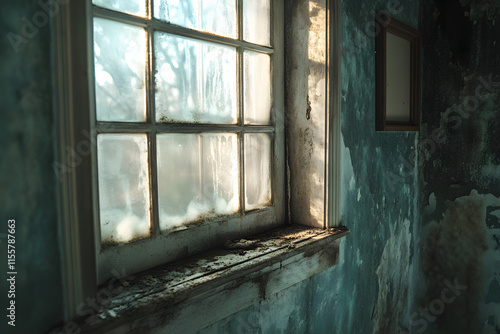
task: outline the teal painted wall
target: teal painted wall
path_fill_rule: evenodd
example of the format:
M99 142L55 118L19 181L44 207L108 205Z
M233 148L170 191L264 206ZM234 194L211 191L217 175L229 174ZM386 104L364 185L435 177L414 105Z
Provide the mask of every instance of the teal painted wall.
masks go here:
M0 2L0 111L0 171L0 268L0 307L1 311L0 333L41 333L47 331L56 324L62 321L62 298L60 254L58 235L57 199L56 194L57 184L51 165L54 160L55 130L52 102L51 53L50 26L46 24L34 31L26 30L26 35L32 37L22 41L16 51L9 39L10 33L22 36L23 18L31 22L34 14L41 10L35 0L10 0ZM15 298L16 304L16 328L7 325L6 310L8 306L7 293L7 222L10 218L16 220L16 268L17 273Z
M420 333L500 333L500 147L498 143L500 124L500 28L498 20L500 16L500 1L454 1L434 0L421 2L420 22L424 48L423 112L421 142L427 141L421 163L422 190L421 194L423 230L422 234L421 283L416 300L420 309L415 316L415 330ZM433 143L432 136L433 131L442 131L442 140ZM449 283L460 285L454 290L449 288Z

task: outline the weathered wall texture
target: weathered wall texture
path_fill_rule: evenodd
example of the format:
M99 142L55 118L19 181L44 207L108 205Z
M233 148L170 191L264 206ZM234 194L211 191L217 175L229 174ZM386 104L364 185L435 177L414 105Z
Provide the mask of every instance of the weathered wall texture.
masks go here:
M412 311L412 289L414 273L419 265L417 249L419 225L417 168L416 164L406 167L404 177L397 178L402 167L400 157L408 157L416 147L417 133L375 133L375 74L373 33L365 28L373 22L374 13L380 10L390 10L394 17L414 27L418 26L419 1L405 1L400 4L394 1L384 1L350 0L342 3L342 35L343 41L342 64L342 172L341 207L342 223L353 230L342 242L339 264L269 299L235 314L203 330L202 334L217 333L404 333L410 329L410 315Z
M417 300L420 309L414 315L414 328L417 333L500 333L500 225L499 221L500 193L500 148L498 142L500 127L500 40L499 1L426 0L421 2L420 24L422 32L424 51L423 65L424 69L421 144L421 164L423 225L422 236L421 283Z
M16 1L1 1L0 6L0 143L0 261L2 270L0 272L0 306L1 312L0 333L40 333L48 331L54 325L62 321L62 299L60 253L58 237L56 187L56 178L51 167L54 157L54 119L52 105L51 78L50 27L46 24L31 30L25 29L26 35L30 36L19 45L17 54L9 39L9 32L23 37L24 19L31 23L34 14L41 11L35 0L18 0ZM15 298L16 304L16 328L7 326L6 310L8 306L7 293L7 253L6 236L8 219L16 219L16 268L17 273Z

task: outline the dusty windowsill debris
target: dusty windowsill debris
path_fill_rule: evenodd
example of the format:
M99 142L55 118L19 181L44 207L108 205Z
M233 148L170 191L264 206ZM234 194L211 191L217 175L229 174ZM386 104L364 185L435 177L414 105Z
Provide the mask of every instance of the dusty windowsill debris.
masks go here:
M135 275L134 279L119 293L112 297L107 304L103 306L90 322L88 318L81 319L82 327L88 327L92 331L97 328L105 326L109 327L110 322L122 323L131 317L136 318L155 310L162 309L168 309L198 294L204 293L221 285L236 280L244 280L250 273L287 259L294 251L328 237L334 240L349 234L349 229L342 227L328 229L312 228L308 226L293 225L248 238L228 241L220 248Z

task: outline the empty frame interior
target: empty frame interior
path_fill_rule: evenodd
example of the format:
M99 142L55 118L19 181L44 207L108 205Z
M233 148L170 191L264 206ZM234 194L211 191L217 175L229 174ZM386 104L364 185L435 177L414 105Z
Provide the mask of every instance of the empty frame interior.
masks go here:
M386 70L386 121L403 122L410 122L410 91L411 87L410 76L410 64L411 46L410 41L393 34L387 32L386 53L387 51L386 60L387 67Z
M376 120L376 131L419 131L420 90L419 69L419 35L417 31L410 27L389 17L385 16L385 21L376 23L382 25L381 33L376 38L376 89L377 93ZM384 16L379 14L378 19Z

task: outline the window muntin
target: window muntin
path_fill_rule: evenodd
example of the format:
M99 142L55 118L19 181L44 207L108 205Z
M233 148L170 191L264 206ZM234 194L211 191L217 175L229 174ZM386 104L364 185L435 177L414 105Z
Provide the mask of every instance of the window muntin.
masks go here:
M144 253L171 252L170 260L178 258L178 247L193 249L192 243L203 243L206 236L213 243L213 231L209 236L200 226L215 223L221 236L236 235L238 230L257 230L266 220L274 227L284 208L281 195L275 196L276 189L284 191L283 177L276 174L283 166L282 138L283 125L276 128L275 119L284 119L275 112L283 113L282 106L276 107L273 71L275 50L269 46L272 40L270 4L258 22L269 29L262 45L253 44L259 39L244 38L243 27L251 22L243 13L244 1L190 1L197 4L223 6L232 14L231 3L235 5L236 37L218 30L220 26L183 23L185 27L174 25L155 11L160 2L147 2L147 15L142 15L130 10L116 11L119 7L116 2L94 1L93 12L95 96L95 134L99 143L96 158L98 209L98 255L103 258L103 268L116 261L117 253L126 253L125 248L107 247L114 244L132 242L150 242ZM116 142L116 138L132 147L118 159L112 148L101 143ZM168 246L168 235L181 230L186 236L173 242ZM112 166L116 171L105 174L105 166ZM120 180L118 170L127 170ZM137 191L148 196L140 196L130 193ZM132 152L141 152L136 158L131 157ZM181 2L169 1L172 6ZM142 176L132 175L140 172Z

